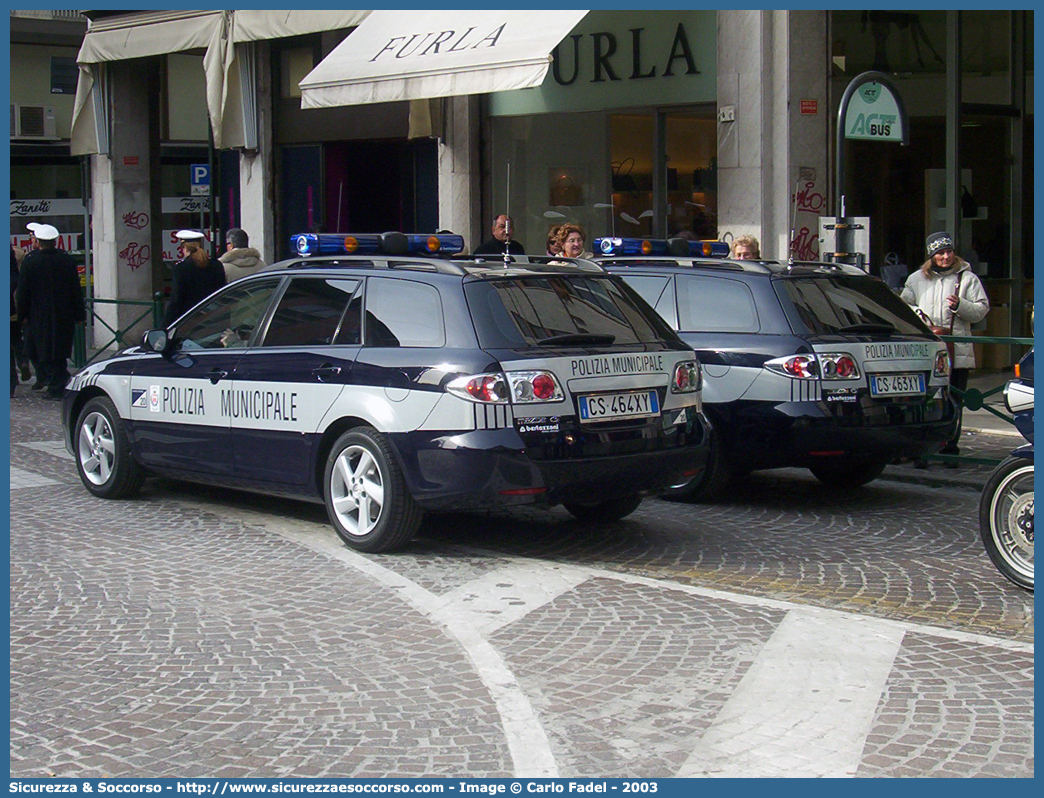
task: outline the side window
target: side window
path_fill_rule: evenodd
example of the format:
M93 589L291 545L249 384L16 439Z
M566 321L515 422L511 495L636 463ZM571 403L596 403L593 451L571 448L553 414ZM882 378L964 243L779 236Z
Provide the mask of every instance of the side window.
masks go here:
M625 275L623 279L629 285L651 306L655 308L670 278L666 277L646 276L637 276Z
M623 279L631 287L665 320L673 327L677 328L677 318L675 310L674 293L672 278L655 276L635 276L625 275Z
M184 349L210 349L246 346L258 324L262 319L279 284L279 279L265 280L250 280L245 283L239 282L227 289L216 294L180 323L176 329L176 338Z
M680 329L688 331L760 332L760 324L753 295L747 285L740 281L726 278L679 275L677 279L677 299Z
M314 277L293 278L277 304L262 345L266 347L287 346L317 346L334 344L344 321L349 302L359 285L360 280Z
M370 277L366 285L365 341L365 346L392 347L438 347L445 345L445 334L441 299L437 290L432 286L409 280Z

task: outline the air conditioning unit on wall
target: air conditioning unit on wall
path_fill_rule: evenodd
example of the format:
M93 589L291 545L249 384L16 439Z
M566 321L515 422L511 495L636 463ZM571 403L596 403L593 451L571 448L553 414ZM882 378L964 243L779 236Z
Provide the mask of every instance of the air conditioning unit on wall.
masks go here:
M13 103L11 107L11 138L23 138L47 140L57 140L55 112L53 107L41 105L30 105Z

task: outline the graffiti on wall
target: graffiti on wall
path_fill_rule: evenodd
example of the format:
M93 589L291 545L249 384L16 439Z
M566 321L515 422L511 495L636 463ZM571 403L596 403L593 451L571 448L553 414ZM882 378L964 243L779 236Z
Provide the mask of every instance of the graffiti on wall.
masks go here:
M123 222L127 227L138 230L144 229L149 223L149 214L139 211L131 211L123 215Z
M790 242L791 256L798 260L818 260L820 255L818 233L820 216L826 212L826 197L818 188L814 170L803 166L800 170L801 178L797 182L792 200L793 208L792 238Z
M136 242L130 242L125 248L118 253L118 258L120 262L130 267L132 271L138 269L148 261L151 253L151 248L147 245L143 245Z

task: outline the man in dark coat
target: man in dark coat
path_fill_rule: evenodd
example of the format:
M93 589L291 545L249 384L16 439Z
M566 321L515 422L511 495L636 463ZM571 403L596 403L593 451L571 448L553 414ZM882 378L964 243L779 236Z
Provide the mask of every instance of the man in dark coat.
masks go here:
M491 230L493 237L477 246L471 254L478 255L503 255L506 248L509 250L509 254L525 255L524 246L510 237L514 232L512 219L503 213L493 219Z
M42 224L34 231L39 248L25 256L16 293L16 302L19 321L28 321L28 332L39 367L37 379L46 390L46 397L60 400L65 385L69 378L68 360L71 355L76 322L86 321L85 304L75 261L65 252L56 248L59 231L51 225Z

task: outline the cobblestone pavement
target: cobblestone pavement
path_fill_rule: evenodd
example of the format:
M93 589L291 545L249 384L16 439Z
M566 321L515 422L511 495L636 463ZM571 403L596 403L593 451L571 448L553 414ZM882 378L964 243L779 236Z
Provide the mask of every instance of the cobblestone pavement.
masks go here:
M737 482L726 501L697 507L650 499L632 516L604 530L583 526L559 510L431 517L407 553L363 556L341 546L319 506L152 479L138 499L116 502L94 499L82 487L60 441L57 406L20 390L11 411L11 776L799 776L1033 776L1033 597L1009 585L994 571L977 538L975 507L987 467L913 469L899 464L863 491L836 495L799 471L758 474ZM966 449L1005 451L1016 442L968 433Z

